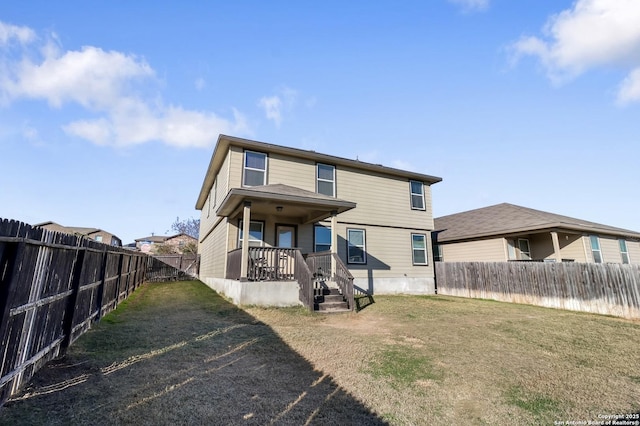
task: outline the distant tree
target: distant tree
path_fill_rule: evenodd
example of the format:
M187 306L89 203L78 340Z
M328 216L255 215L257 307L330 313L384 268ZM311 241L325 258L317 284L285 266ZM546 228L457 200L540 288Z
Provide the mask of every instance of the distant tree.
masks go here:
M164 255L171 254L175 254L177 253L175 247L172 246L167 244L162 243L160 244L156 244L156 248L155 253L158 254Z
M189 218L182 220L178 217L176 217L176 221L171 225L171 230L178 234L183 233L191 236L195 238L199 238L200 219Z

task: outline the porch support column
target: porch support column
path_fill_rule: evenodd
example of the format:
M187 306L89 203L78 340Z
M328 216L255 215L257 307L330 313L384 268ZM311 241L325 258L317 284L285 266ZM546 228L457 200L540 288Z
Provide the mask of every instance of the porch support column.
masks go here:
M559 241L557 232L553 231L552 230L551 235L553 244L554 252L555 257L557 262L562 262L562 258L561 257Z
M251 213L251 202L245 200L243 210L243 236L242 241L241 264L241 268L240 281L247 281L248 272L249 246L250 217Z
M337 211L332 211L331 214L331 253L337 255L338 251L337 240L338 242L337 235ZM334 276L336 272L336 261L333 255L331 257L331 267L332 275Z

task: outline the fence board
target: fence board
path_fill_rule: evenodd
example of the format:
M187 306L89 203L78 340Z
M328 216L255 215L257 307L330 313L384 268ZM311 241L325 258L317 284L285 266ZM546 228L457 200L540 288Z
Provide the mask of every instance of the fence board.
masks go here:
M526 262L436 262L436 279L438 293L453 296L491 299L515 303L523 303L555 308L589 312L629 318L640 318L640 265L610 264L563 263Z

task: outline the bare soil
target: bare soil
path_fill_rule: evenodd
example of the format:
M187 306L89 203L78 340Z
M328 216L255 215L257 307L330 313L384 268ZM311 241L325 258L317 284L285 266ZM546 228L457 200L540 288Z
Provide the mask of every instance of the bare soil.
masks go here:
M640 409L640 322L529 306L440 296L429 297L383 296L357 313L334 315L311 314L302 308L274 309L234 306L197 281L172 283L145 284L131 298L75 342L66 355L39 371L28 386L0 410L0 425L111 424L294 424L412 424L552 424L556 422L597 420L601 416L630 414Z

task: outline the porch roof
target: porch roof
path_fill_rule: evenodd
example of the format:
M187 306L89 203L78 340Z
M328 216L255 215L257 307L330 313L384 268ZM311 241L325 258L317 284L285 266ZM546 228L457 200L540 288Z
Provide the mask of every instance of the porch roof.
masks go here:
M302 224L314 222L330 217L332 211L340 213L356 208L356 203L324 195L283 184L275 184L247 188L234 188L230 190L216 212L217 216L229 217L240 213L245 201L252 202L252 211L265 214L279 214L291 217L297 217Z
M602 234L636 239L640 239L640 233L633 231L556 214L506 203L472 210L441 217L434 219L436 230L440 231L437 240L442 243L528 233L549 232L554 230L564 232Z

